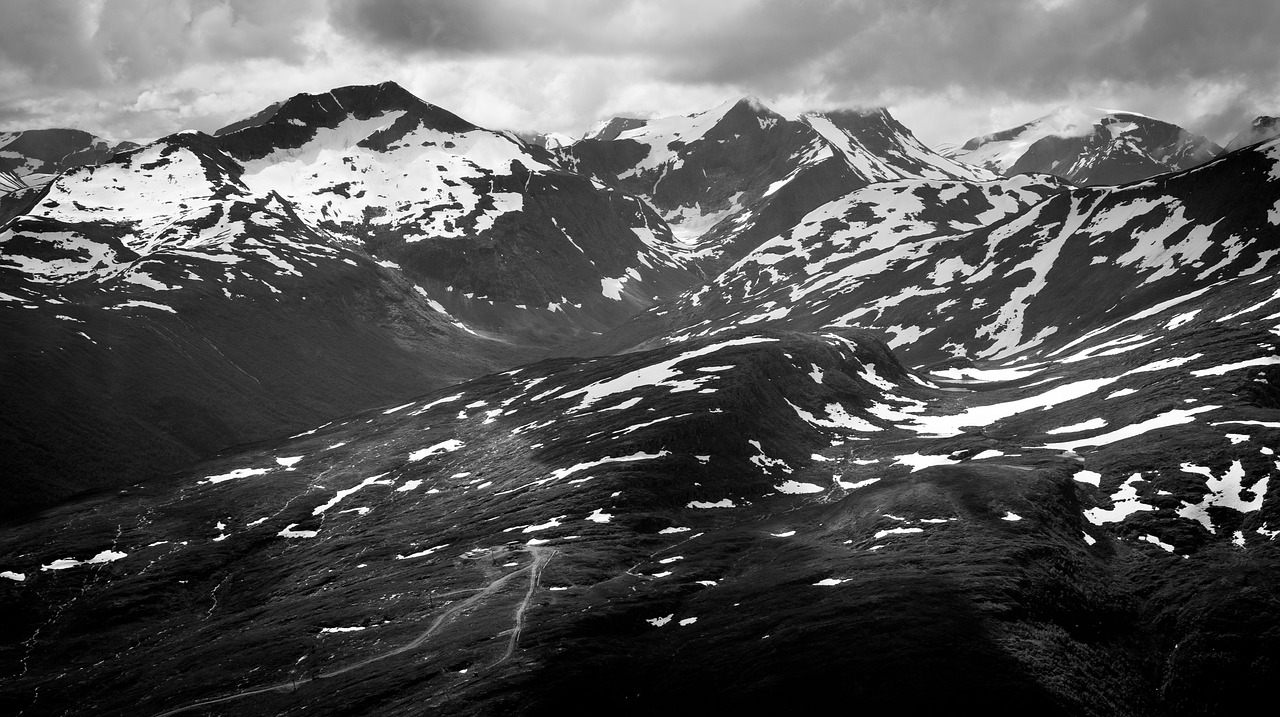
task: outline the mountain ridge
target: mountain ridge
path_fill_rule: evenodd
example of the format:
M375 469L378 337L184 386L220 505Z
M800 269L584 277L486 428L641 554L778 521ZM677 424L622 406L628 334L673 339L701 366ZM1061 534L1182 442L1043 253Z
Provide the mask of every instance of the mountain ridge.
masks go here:
M714 273L815 207L846 192L874 181L917 176L986 179L995 177L984 170L967 167L932 153L884 109L806 113L795 119L786 118L752 98L744 98L701 113L638 122L595 137L589 136L558 151L567 166L644 199L671 225L691 257Z

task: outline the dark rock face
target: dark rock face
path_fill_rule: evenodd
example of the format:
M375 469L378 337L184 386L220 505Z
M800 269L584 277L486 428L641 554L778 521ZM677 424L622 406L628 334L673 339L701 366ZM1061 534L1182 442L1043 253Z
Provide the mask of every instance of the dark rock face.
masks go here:
M1173 124L1134 113L1071 107L1018 127L970 140L947 156L981 165L1007 176L1025 173L1044 173L1056 175L1081 186L1117 185L1144 180L1160 174L1193 168L1211 160L1222 149L1202 136L1194 135Z

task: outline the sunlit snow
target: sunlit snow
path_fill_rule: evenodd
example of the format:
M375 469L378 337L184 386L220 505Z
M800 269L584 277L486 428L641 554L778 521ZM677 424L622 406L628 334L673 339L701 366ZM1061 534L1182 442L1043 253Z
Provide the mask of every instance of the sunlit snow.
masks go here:
M248 468L240 468L227 473L207 477L198 483L204 484L206 483L215 484L230 480L268 473L270 469Z
M926 455L918 453L903 455L896 456L894 465L906 465L911 467L911 472L915 472L931 466L949 465L959 463L959 461L946 455Z
M1136 512L1156 510L1154 506L1143 503L1139 500L1135 484L1143 480L1140 473L1135 473L1121 485L1118 491L1110 496L1114 506L1109 509L1098 507L1085 511L1084 516L1091 524L1098 525L1119 522Z
M1203 475L1206 477L1205 487L1208 492L1199 502L1194 504L1184 501L1178 511L1178 516L1196 520L1212 533L1217 532L1208 509L1212 506L1220 506L1243 512L1261 511L1267 490L1269 478L1265 476L1258 478L1249 488L1244 485L1246 474L1241 461L1235 460L1218 478L1210 468L1189 463L1182 463L1182 471ZM1252 493L1252 498L1246 500L1241 495L1246 492Z
M427 457L441 453L456 451L463 446L463 442L456 439L450 439L431 446L427 448L411 452L408 460L411 462L419 461Z

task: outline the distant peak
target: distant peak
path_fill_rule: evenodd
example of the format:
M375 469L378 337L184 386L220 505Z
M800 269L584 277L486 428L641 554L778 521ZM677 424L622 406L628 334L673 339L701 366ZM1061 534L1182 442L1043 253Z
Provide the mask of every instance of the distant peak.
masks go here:
M864 118L891 117L888 109L882 106L849 106L845 107L836 107L820 110L803 111L802 116L828 117L860 117Z
M757 113L772 115L778 114L769 107L761 100L757 97L753 96L745 96L735 102L735 107L745 107Z
M1263 115L1257 117L1250 123L1249 127L1238 134L1228 143L1224 151L1232 151L1280 136L1280 117Z
M609 141L615 139L623 132L641 127L647 124L649 120L632 117L616 116L600 123L582 137L586 140L592 140Z
M1100 123L1105 124L1108 119L1122 119L1136 118L1156 122L1163 122L1138 112L1123 109L1105 108L1081 104L1071 104L1058 107L1048 114L1031 121L1028 125L1039 125L1048 127L1063 128L1069 130L1075 129L1082 133L1090 132L1093 126Z
M256 127L294 125L299 127L334 126L347 117L366 119L395 111L402 111L421 120L424 125L447 132L462 132L477 128L473 124L419 98L392 80L373 85L352 85L340 87L321 93L299 93L282 102L274 104L253 116L218 130L215 135L224 136Z

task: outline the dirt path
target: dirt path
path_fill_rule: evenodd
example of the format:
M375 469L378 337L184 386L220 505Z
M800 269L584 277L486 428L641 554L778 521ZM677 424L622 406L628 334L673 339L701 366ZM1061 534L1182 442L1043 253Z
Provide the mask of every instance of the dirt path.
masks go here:
M533 554L533 562L530 566L530 580L528 589L524 598L519 604L514 614L514 622L507 648L503 656L493 664L495 666L510 658L516 648L524 623L524 614L538 587L542 570L554 554L554 549L540 548L535 547L530 549Z
M451 618L488 597L516 576L528 572L530 579L529 588L515 611L514 622L506 652L494 665L503 662L514 653L524 622L524 614L535 593L543 569L556 552L554 548L531 546L524 549L533 557L530 565L508 573L492 581L474 595L450 607L435 618L425 631L408 643L346 666L316 675L274 685L240 691L225 696L192 703L157 714L154 717L166 717L201 708L271 692L289 693L314 680L329 679L367 666L374 663L419 648Z

